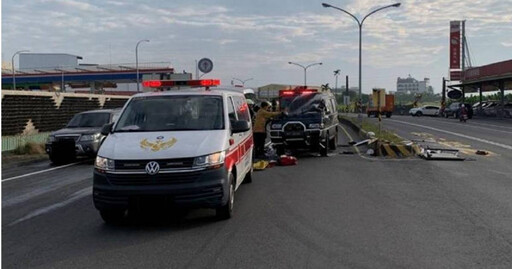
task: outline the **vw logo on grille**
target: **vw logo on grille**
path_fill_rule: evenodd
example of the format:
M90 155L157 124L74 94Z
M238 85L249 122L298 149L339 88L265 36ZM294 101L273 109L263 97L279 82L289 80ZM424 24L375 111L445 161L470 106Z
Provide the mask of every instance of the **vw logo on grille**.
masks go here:
M158 173L160 168L159 164L157 162L153 161L149 162L148 162L145 168L146 173L149 175L154 175Z

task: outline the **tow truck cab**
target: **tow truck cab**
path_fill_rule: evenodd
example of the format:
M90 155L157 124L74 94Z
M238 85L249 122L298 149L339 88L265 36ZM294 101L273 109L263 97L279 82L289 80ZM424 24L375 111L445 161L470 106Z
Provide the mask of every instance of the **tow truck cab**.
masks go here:
M323 156L327 156L329 150L336 150L338 133L337 126L339 122L336 106L336 100L333 94L329 92L319 92L316 90L303 89L296 91L282 91L280 94L283 106L280 108L287 111L287 115L281 116L272 120L270 124L270 138L278 153L281 154L288 150L294 151L303 150L314 152L318 152Z

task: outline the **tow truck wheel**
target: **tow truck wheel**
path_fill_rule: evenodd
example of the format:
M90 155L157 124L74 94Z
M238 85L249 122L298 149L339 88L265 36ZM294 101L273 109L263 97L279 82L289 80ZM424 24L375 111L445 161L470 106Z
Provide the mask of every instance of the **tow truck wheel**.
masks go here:
M117 210L100 210L100 214L105 223L110 224L117 224L121 223L125 216L126 210L119 210L115 209Z
M335 134L333 138L329 141L329 148L332 150L336 150L337 146L338 137L338 133L336 131Z
M229 187L227 203L221 207L216 209L216 214L217 218L221 220L225 220L231 218L233 214L234 200L235 189L234 182L234 177L232 173L230 173L228 177L229 179L229 183L228 181Z
M283 146L281 145L277 145L279 146L275 146L276 152L278 156L280 156L284 154L285 154L285 150Z
M326 157L328 155L329 145L329 135L327 132L326 135L324 137L323 141L324 142L320 141L320 155L324 157Z

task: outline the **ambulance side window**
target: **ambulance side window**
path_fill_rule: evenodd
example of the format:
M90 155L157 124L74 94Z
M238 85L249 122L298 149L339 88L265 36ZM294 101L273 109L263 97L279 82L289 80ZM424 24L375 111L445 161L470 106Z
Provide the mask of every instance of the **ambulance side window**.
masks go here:
M249 122L250 124L251 120L251 119L248 106L247 104L242 97L238 96L234 97L234 98L237 115L239 120L243 120Z
M233 103L232 97L230 97L226 100L228 100L228 105L227 103L228 109L228 115L230 122L231 123L237 121L236 114Z

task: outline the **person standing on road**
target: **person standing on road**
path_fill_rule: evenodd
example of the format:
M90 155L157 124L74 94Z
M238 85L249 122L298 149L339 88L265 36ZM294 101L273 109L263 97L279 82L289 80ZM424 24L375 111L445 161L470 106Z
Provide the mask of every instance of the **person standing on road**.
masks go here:
M255 118L253 131L254 133L254 137L255 153L256 157L264 156L264 149L266 137L266 123L269 118L282 114L279 112L274 112L268 111L271 109L271 105L265 101L261 103L261 106L256 114Z
M468 111L464 104L462 104L460 110L460 121L466 122L466 121L468 118Z

